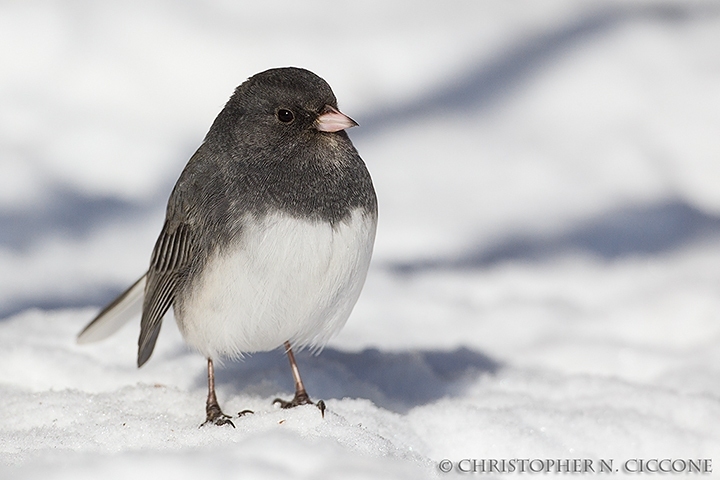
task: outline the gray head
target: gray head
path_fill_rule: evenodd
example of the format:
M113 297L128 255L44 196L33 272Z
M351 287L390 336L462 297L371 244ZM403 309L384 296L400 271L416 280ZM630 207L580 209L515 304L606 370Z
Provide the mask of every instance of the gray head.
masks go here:
M260 113L271 113L275 114L280 105L304 116L307 114L318 113L327 105L337 109L337 100L329 85L322 78L307 70L293 67L269 69L251 77L238 87L227 105L238 105L246 108L249 112Z
M266 148L278 142L304 143L309 142L317 143L323 134L336 133L358 124L338 111L337 100L329 85L321 78L308 70L292 67L266 70L251 77L238 87L215 122L209 133L215 139L224 138L233 143L236 148L240 145L251 148L264 144Z
M375 197L370 177L365 166L344 130L357 124L353 120L338 111L336 98L327 82L308 70L290 67L273 69L256 74L240 85L215 120L201 147L188 164L176 187L177 199L192 198L195 206L199 198L209 202L204 212L210 212L211 224L224 225L222 218L241 212L251 212L257 216L275 208L294 215L336 222L346 217L353 208L363 205L369 213L375 210Z

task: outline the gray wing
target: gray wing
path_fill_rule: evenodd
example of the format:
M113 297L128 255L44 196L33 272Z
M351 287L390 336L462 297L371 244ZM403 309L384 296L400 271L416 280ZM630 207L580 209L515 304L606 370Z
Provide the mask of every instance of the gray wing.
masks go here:
M187 271L191 260L194 243L191 228L185 223L177 223L172 227L167 219L155 246L147 276L141 322L141 329L138 344L138 354L137 361L138 367L142 366L152 354L161 326L163 317L173 302L179 286Z

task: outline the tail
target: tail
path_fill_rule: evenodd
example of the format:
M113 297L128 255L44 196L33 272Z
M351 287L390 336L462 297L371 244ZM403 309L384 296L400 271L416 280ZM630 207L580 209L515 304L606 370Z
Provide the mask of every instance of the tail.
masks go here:
M140 314L142 310L143 300L146 281L146 275L143 275L140 279L100 312L83 330L77 337L77 343L82 344L94 342L105 339L114 333L135 316Z

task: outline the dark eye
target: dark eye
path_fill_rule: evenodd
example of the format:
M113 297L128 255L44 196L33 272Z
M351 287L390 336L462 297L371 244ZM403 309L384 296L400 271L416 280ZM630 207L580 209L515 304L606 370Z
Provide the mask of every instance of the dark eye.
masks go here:
M294 115L292 111L285 109L279 109L277 112L277 117L281 122L285 123L289 123L293 121L294 119Z

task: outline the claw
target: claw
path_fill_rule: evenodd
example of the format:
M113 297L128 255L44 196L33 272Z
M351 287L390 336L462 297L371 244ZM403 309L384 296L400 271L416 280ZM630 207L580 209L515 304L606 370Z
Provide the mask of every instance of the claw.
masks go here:
M284 409L291 408L302 405L311 404L315 404L310 399L306 392L299 392L301 393L296 393L293 399L289 401L284 400L280 398L276 398L273 402L273 404L280 403L280 407Z
M278 398L274 399L272 403L275 404L279 404L281 408L286 409L296 407L302 405L316 405L321 412L322 418L324 418L324 414L326 409L326 405L323 400L319 400L317 403L313 402L305 392L297 393L292 400L288 401Z
M231 417L223 413L218 409L219 415L212 415L209 411L205 423L201 424L199 428L211 424L219 426L230 424L229 425L235 428L234 423L230 419Z

